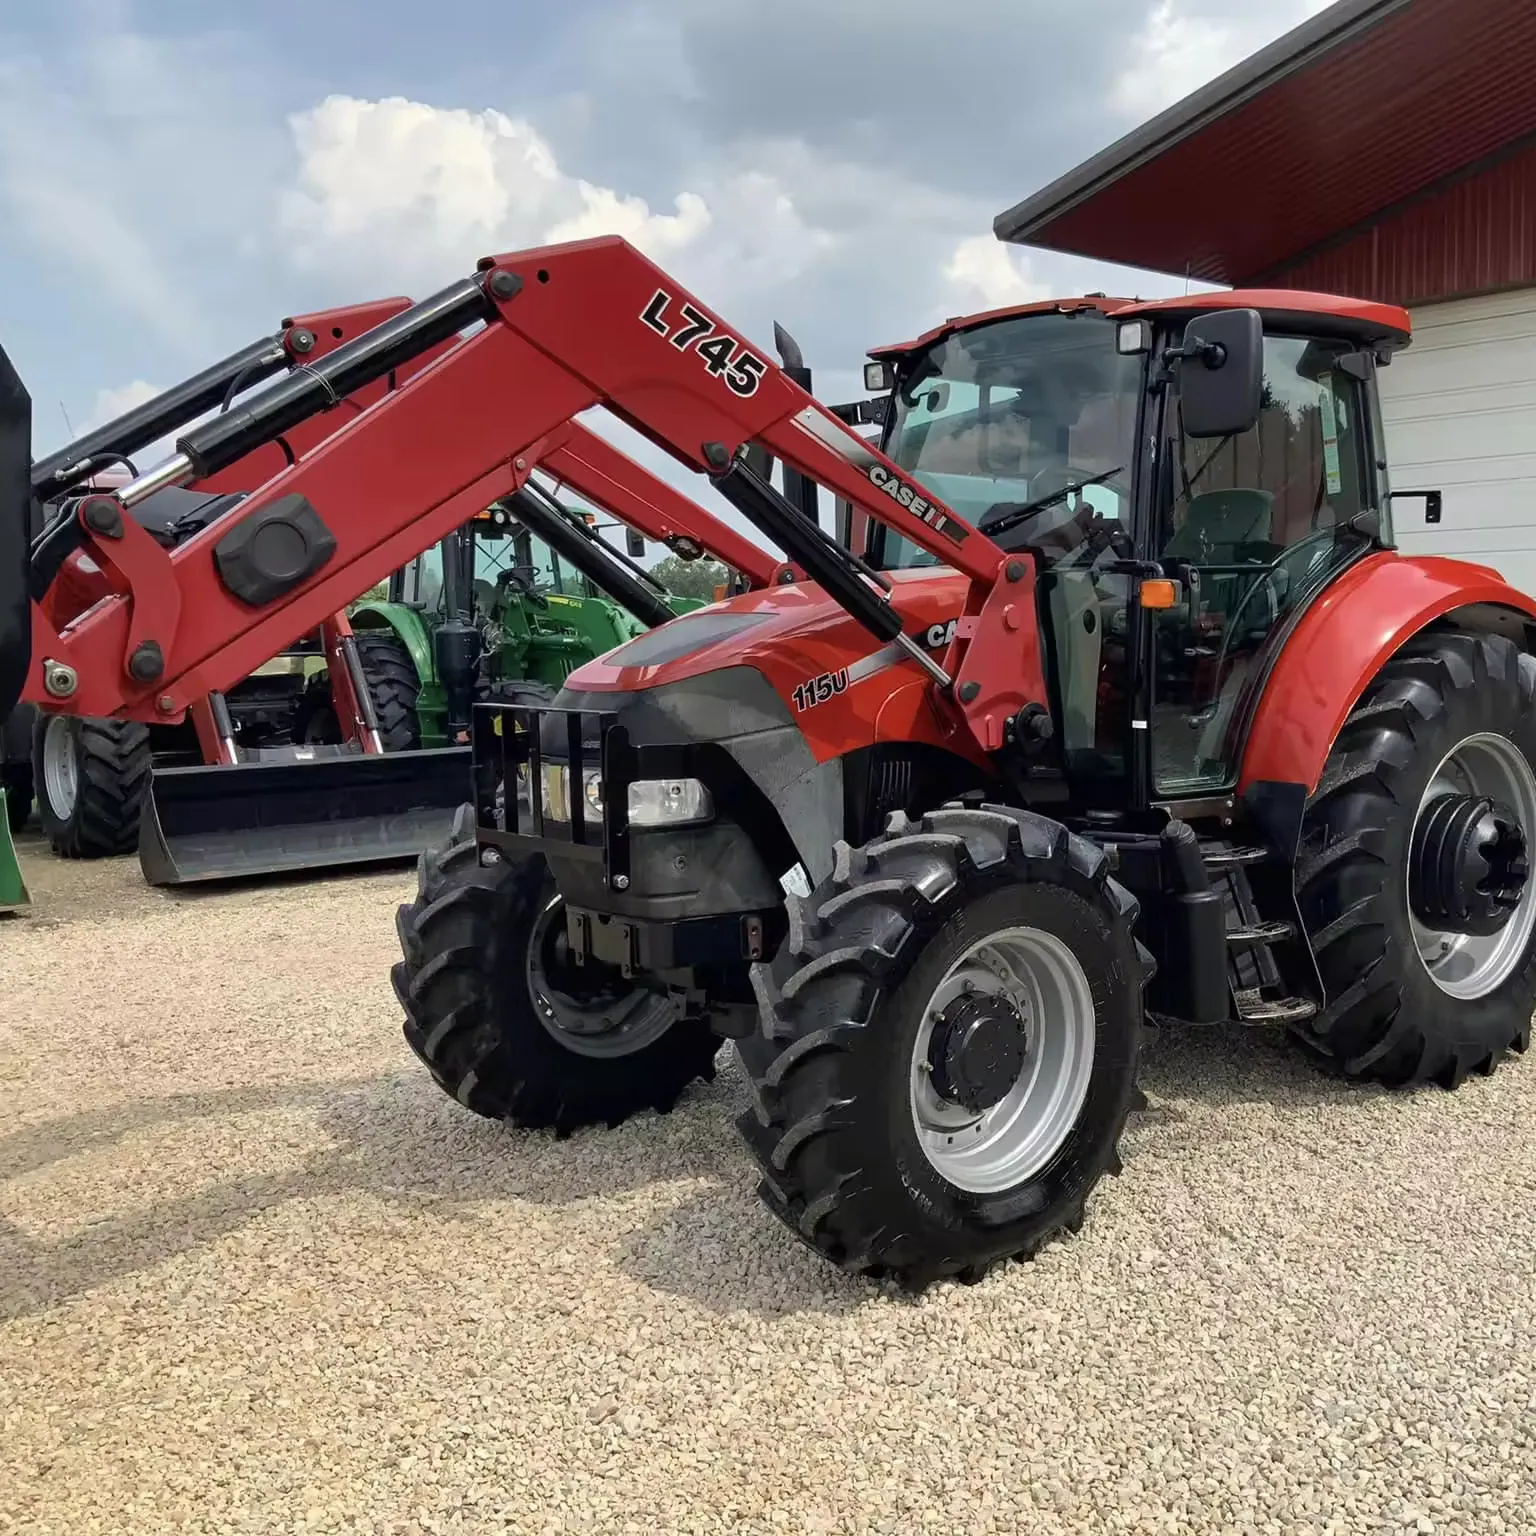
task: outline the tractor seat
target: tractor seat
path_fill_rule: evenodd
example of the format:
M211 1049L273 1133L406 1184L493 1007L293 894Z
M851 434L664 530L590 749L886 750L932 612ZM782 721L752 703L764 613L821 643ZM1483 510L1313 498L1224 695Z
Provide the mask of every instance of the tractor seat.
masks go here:
M1233 488L1199 493L1189 500L1184 521L1168 541L1164 549L1164 558L1186 560L1196 564L1238 564L1237 551L1239 545L1268 543L1271 537L1273 493L1257 489Z

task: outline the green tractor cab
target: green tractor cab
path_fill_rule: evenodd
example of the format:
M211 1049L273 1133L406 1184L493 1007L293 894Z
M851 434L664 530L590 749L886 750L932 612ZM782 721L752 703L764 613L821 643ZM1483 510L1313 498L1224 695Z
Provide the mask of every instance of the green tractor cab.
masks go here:
M468 625L480 637L474 696L509 699L514 694L547 701L581 665L644 633L648 625L603 592L524 522L509 504L496 504L394 574L384 599L357 604L350 617L389 751L455 745L437 635ZM706 606L700 599L657 593L672 617ZM323 676L311 683L315 711L328 706L329 694ZM595 520L587 513L583 520L596 533Z

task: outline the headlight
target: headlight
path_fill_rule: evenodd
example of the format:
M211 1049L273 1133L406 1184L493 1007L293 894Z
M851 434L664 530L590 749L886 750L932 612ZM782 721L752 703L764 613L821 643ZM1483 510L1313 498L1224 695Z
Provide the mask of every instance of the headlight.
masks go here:
M701 781L691 778L635 781L630 784L628 792L628 809L630 824L637 826L677 825L710 820L714 813L712 798Z
M567 765L544 763L542 767L543 789L543 813L549 819L563 823L570 821L570 772ZM602 784L600 771L596 769L585 772L583 783L587 816L600 818L603 814Z
M707 788L697 778L634 781L628 788L629 824L640 827L674 826L709 821L714 815L713 801ZM546 763L542 766L544 815L551 820L566 824L570 820L569 769L567 765ZM601 819L604 815L603 787L600 771L594 769L585 771L583 782L587 817Z

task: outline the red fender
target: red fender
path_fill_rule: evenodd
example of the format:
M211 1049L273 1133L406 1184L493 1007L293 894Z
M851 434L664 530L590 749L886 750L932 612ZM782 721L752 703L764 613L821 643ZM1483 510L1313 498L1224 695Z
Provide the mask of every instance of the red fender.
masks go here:
M1452 611L1474 604L1494 605L1536 622L1536 601L1510 586L1493 569L1457 560L1380 553L1346 570L1308 609L1293 632L1264 687L1248 734L1239 781L1239 792L1258 781L1300 782L1315 791L1331 748L1347 716L1383 664L1416 632Z

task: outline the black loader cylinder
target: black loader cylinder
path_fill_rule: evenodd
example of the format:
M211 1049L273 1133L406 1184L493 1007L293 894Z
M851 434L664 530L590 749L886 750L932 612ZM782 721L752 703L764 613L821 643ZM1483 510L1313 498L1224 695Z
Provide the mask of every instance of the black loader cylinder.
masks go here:
M494 306L478 278L466 278L395 316L311 364L303 365L241 405L199 425L177 441L176 448L189 462L199 479L231 464L295 426L478 321L491 318Z
M482 633L473 620L473 541L467 529L459 529L441 542L444 623L433 632L434 661L445 698L449 742L466 745L470 739L471 713L475 697L484 642Z
M283 370L287 362L284 332L251 344L69 444L31 466L31 481L34 495L45 502L66 493L112 461L124 459L220 404L232 390L256 384Z

